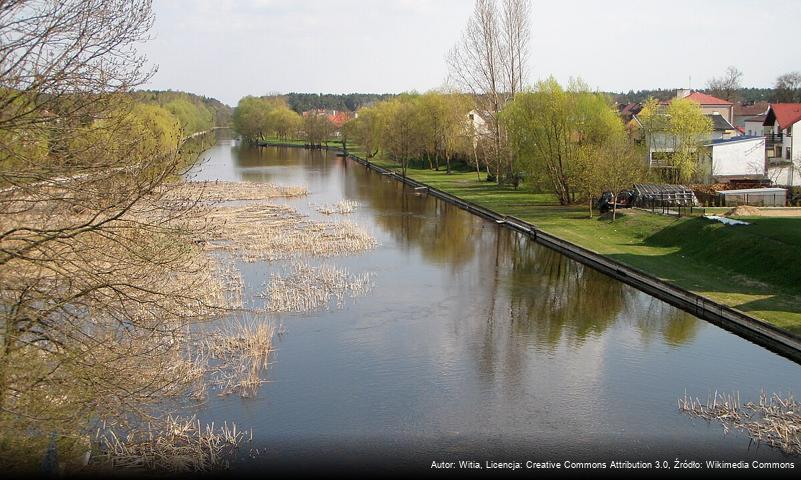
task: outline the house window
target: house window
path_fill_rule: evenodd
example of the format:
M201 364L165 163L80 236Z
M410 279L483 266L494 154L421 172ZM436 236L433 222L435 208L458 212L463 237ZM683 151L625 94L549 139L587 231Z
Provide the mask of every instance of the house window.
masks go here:
M791 160L791 149L792 148L788 147L786 149L786 158L787 160Z

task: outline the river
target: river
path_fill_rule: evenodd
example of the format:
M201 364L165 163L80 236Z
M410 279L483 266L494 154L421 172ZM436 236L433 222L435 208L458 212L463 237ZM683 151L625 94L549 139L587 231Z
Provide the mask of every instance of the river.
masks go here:
M235 422L240 428L253 428L255 453L239 460L258 467L327 465L429 468L433 460L550 460L715 460L788 459L777 450L752 444L746 435L679 413L676 400L686 393L704 399L715 392L739 392L743 400L757 400L760 392L801 392L801 368L791 361L498 226L331 153L284 148L251 148L222 137L192 172L193 179L268 182L309 187L310 196L285 202L314 218L323 218L310 205L354 199L360 206L347 218L371 232L380 244L375 250L330 260L354 273L372 273L376 285L369 295L347 301L342 309L308 314L285 314L275 317L286 325L265 384L256 398L214 397L198 412L202 421ZM275 264L242 264L247 298L263 288Z

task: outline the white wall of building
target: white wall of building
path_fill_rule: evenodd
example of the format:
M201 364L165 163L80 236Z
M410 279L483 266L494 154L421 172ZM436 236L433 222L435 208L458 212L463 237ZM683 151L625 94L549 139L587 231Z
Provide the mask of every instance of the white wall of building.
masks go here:
M712 176L730 176L763 175L766 173L765 168L765 139L761 137L747 140L733 142L712 146Z
M764 127L762 121L756 122L752 122L746 121L744 125L745 135L751 136L755 135L760 136L764 135Z

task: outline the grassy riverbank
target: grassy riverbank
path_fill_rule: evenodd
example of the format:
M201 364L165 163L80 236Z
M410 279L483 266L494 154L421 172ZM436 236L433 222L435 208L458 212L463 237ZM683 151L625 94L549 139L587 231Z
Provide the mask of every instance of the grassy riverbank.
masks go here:
M407 173L412 178L503 214L512 215L530 222L547 232L745 312L801 335L801 218L778 218L752 217L743 219L752 223L748 226L730 227L701 218L673 218L632 210L621 212L614 223L607 217L589 218L587 206L560 206L552 195L503 186L477 179L477 172L455 172L449 175L442 171L409 168ZM375 161L388 168L398 169L397 164Z

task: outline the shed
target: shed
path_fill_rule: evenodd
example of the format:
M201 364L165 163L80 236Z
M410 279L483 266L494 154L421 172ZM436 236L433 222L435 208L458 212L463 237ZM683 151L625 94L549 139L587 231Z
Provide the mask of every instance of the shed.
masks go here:
M755 206L782 207L786 206L787 194L787 190L783 188L756 188L754 189L724 190L718 192L724 206L750 205Z

